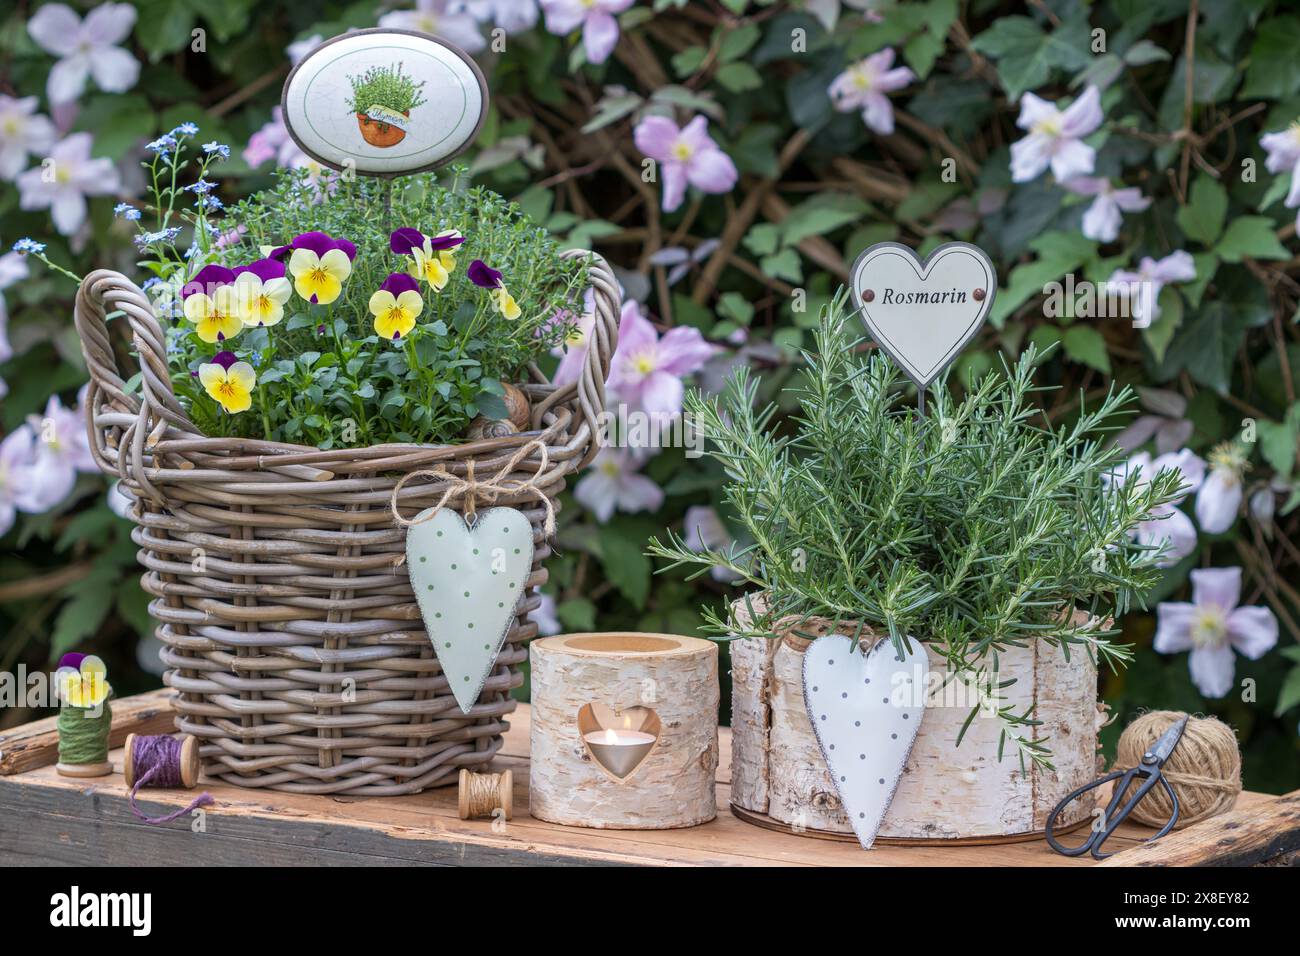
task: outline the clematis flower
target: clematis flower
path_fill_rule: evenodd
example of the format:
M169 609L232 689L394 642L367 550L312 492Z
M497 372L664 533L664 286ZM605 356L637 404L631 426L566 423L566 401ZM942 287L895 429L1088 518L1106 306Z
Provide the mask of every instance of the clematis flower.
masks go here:
M1126 451L1133 452L1154 436L1156 453L1162 455L1182 447L1192 435L1194 428L1193 422L1186 417L1187 401L1181 394L1169 390L1138 387L1142 405L1150 413L1141 415L1115 437L1114 443Z
M836 110L842 112L861 111L862 118L867 127L882 135L892 134L894 130L894 118L892 106L886 94L904 88L916 79L914 72L906 67L894 68L895 52L892 48L885 48L851 66L836 77L827 90Z
M1095 163L1095 150L1080 141L1099 127L1104 117L1100 105L1100 92L1096 86L1090 85L1065 111L1029 92L1023 93L1017 125L1029 134L1011 146L1011 169L1013 181L1019 183L1033 180L1050 168L1058 182L1092 173Z
M292 295L292 287L285 275L284 265L274 260L264 259L237 270L233 285L239 306L240 319L248 326L274 326L282 320L284 313L284 306ZM273 266L278 268L279 276L275 275Z
M1251 660L1257 660L1277 644L1279 623L1270 608L1255 606L1239 607L1242 571L1240 567L1194 569L1190 573L1193 592L1193 602L1161 602L1157 607L1157 627L1153 647L1158 653L1169 654L1190 651L1189 664L1192 680L1207 698L1222 698L1232 688L1235 671L1234 649Z
M212 289L211 295L205 292L193 292L183 298L183 311L186 319L194 325L196 333L203 342L211 344L231 340L246 326L244 305L232 284L223 284Z
M462 0L416 0L415 9L396 11L381 16L377 22L380 27L409 30L441 37L470 53L481 51L486 45L475 18L464 10Z
M586 475L580 480L574 490L575 499L592 513L601 524L606 523L616 510L630 513L657 510L663 502L664 492L653 480L637 473L642 461L630 450L605 447L598 453Z
M56 128L50 119L36 112L37 100L35 96L20 98L0 95L0 179L12 181L25 167L29 155L42 156L53 146L56 138Z
M18 511L38 513L47 509L45 502L34 501L31 494L36 490L31 480L31 473L35 458L35 436L29 425L23 424L0 440L0 536L4 535L12 528Z
M247 145L242 153L242 158L251 167L256 167L274 158L278 167L299 167L308 159L290 135L284 123L281 107L277 106L272 109L272 118L251 136Z
M552 382L557 388L576 381L580 378L582 369L586 361L586 355L595 318L594 309L594 298L590 290L585 293L583 314L574 322L570 313L558 313L549 321L561 321L570 325L563 343L552 349L552 355L561 359Z
M302 298L313 303L328 304L336 300L341 293L343 282L351 275L351 262L356 253L355 246L347 240L335 240L322 232L300 234L292 243L288 263L288 271L294 278L294 288ZM281 258L286 247L272 251L270 258Z
M322 35L317 33L291 43L286 48L285 53L291 64L295 65L299 62L310 52L320 45L324 39Z
M1196 276L1194 260L1188 253L1179 250L1159 260L1144 256L1140 262L1138 271L1118 270L1107 280L1107 286L1117 286L1115 291L1129 298L1134 328L1147 328L1160 314L1158 300L1164 284L1194 280Z
M1284 202L1286 208L1300 208L1300 119L1283 130L1263 135L1259 142L1267 153L1265 166L1268 171L1275 174L1289 173L1292 177L1290 187ZM1297 226L1300 227L1300 213L1297 217Z
M106 667L101 659L95 655L65 654L54 676L56 694L60 700L70 706L83 709L97 707L108 698L111 688L106 679Z
M427 282L435 291L442 291L456 265L453 250L464 242L464 237L454 230L444 231L433 237L426 236L417 229L405 227L393 232L390 237L390 249L397 254L412 256L412 262L408 268L409 274L416 279Z
M633 5L634 0L540 0L547 31L555 35L566 36L581 26L587 61L594 64L604 63L617 45L619 37L619 27L615 15L624 12Z
M504 284L502 273L488 266L481 260L475 259L467 269L467 275L476 286L489 289L495 310L508 320L515 321L522 313L516 301L507 290Z
M392 273L369 300L369 309L374 317L374 327L379 337L396 341L409 334L423 308L423 303L418 291L418 284L411 276L401 273Z
M1086 238L1100 242L1112 242L1117 238L1122 221L1122 212L1140 212L1148 208L1153 200L1143 196L1137 187L1115 189L1106 177L1081 177L1066 180L1062 184L1068 191L1081 195L1096 197L1083 216L1082 233Z
M634 130L634 143L645 156L653 159L660 165L663 184L663 210L671 213L681 205L688 185L710 194L726 193L734 189L738 176L735 165L708 134L708 120L703 116L697 116L680 129L670 118L652 115L643 119Z
M540 604L533 611L529 612L528 617L537 627L539 636L547 636L560 633L563 629L561 622L558 618L555 599L550 595L538 590Z
M1202 530L1211 534L1219 534L1228 530L1235 521L1243 500L1244 490L1243 478L1247 465L1247 456L1242 446L1236 442L1230 441L1217 446L1209 455L1210 472L1198 492L1195 505L1195 513Z
M1172 567L1195 550L1197 539L1196 529L1187 515L1176 507L1190 494L1200 488L1205 476L1205 462L1187 448L1178 452L1161 455L1153 460L1148 453L1142 452L1133 456L1122 466L1103 478L1106 487L1120 487L1132 479L1147 484L1164 469L1174 469L1181 477L1182 491L1177 498L1156 508L1150 519L1139 523L1133 531L1134 536L1140 544L1155 549L1165 548L1164 554L1155 562L1158 567Z
M479 22L491 22L505 31L507 35L512 35L530 30L535 26L539 13L536 0L461 0L462 7Z
M684 387L681 378L700 369L718 349L705 341L698 328L681 326L669 330L661 337L635 301L625 303L621 314L618 346L612 359L608 386L623 403L657 417L674 417L681 412Z
M248 410L251 406L251 393L256 384L256 376L253 368L249 363L238 360L234 353L223 351L214 356L212 362L200 364L197 377L209 396L218 402L227 413L235 414Z
M132 54L117 45L129 37L136 20L136 10L129 3L104 3L90 11L83 20L67 4L49 3L39 8L28 23L28 31L34 41L47 52L60 58L50 70L47 86L47 94L51 104L65 104L76 100L84 90L88 76L92 76L99 87L108 93L120 93L131 89L138 80L140 65Z
M55 145L50 154L50 176L44 166L33 167L17 177L16 183L20 193L20 207L25 210L50 209L54 225L61 235L73 235L85 221L87 210L86 197L115 193L120 185L120 177L112 161L106 158L90 158L93 141L91 134L79 131L70 135Z
M12 499L17 510L32 513L43 513L63 501L73 490L78 472L88 473L97 471L85 426L84 389L78 407L67 409L56 395L50 397L43 413L30 415L23 427L12 434L21 432L28 437L15 439L16 448L11 449L11 466L22 457L17 473L22 478L13 488Z
M690 550L697 552L704 551L725 552L734 544L734 540L715 509L707 506L693 506L686 509L683 521L683 541ZM712 578L723 583L733 583L738 580L734 572L727 568L714 566L710 572Z

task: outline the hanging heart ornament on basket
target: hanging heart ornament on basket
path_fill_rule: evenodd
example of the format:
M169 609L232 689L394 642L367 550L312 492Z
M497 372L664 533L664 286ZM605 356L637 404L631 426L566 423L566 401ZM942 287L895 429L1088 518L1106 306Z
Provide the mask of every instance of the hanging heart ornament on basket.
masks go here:
M941 245L922 263L909 247L888 241L868 247L856 260L850 275L851 294L872 338L921 390L936 380L980 329L988 315L997 287L996 273L988 256L973 244L955 242Z
M910 647L900 652L888 638L879 640L868 652L844 635L826 635L814 641L804 653L803 667L805 707L845 812L864 850L870 848L898 785L924 714L927 656L919 641L910 641Z
M471 526L452 508L428 509L418 514L408 529L406 547L408 572L426 631L461 711L467 713L477 700L514 619L530 573L534 554L533 531L529 519L515 508L498 507L476 512Z

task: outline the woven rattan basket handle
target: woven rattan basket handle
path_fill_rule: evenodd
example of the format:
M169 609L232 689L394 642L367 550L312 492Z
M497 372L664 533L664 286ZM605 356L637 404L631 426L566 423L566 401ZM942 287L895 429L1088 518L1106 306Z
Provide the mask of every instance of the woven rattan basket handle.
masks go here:
M587 257L590 261L588 276L593 293L594 307L594 318L582 371L576 386L579 405L588 433L589 445L580 462L580 467L586 467L600 450L599 439L603 432L601 416L607 407L605 383L609 375L612 358L617 346L621 307L621 294L619 284L608 264L600 255L584 250L569 250L563 254L566 258Z
M166 353L165 336L147 296L127 277L111 270L97 270L86 276L79 287L74 310L75 323L91 379L87 399L90 448L101 469L130 479L157 501L162 498L148 480L145 467L147 438L168 425L193 434L197 432L172 391ZM125 317L140 364L142 400L126 390L126 382L119 371L107 325L109 318ZM106 455L107 431L95 426L95 418L102 410L135 415L136 422L122 430L117 456Z

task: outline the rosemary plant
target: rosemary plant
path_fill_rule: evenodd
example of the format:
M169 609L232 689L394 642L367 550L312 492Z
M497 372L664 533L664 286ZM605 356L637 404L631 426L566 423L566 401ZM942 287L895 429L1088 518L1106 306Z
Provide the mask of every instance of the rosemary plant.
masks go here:
M764 602L745 601L749 614L704 612L708 628L725 637L773 636L777 620L822 617L860 636L867 627L897 643L921 639L947 660L948 678L977 689L980 710L995 714L1021 757L1051 766L1032 711L1016 713L1002 693L1013 681L997 674L999 653L1040 640L1068 655L1080 650L1113 668L1131 658L1128 647L1113 642L1112 622L1159 579L1159 552L1134 540L1132 530L1177 496L1180 479L1174 471L1107 482L1122 453L1103 441L1133 397L1127 389L1116 391L1068 427L1049 428L1032 400L1034 367L1040 358L1031 347L1017 362L973 385L960 402L939 386L925 418L903 400L902 382L884 354L860 351L861 339L848 325L851 313L843 290L823 311L806 374L796 389L801 409L789 434L773 428L774 407L756 408L757 383L744 368L735 373L720 396L688 395L687 406L728 477L724 498L749 540L722 550L695 550L674 533L650 542L651 553L700 574L717 566L764 595ZM1074 609L1087 610L1087 621L1074 620Z

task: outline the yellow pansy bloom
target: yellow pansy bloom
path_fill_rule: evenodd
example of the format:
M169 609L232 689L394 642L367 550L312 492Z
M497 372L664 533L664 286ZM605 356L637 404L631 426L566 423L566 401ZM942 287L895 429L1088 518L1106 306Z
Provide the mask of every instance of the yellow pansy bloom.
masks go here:
M299 248L293 251L288 264L288 272L294 276L294 289L306 301L327 304L336 300L342 292L342 284L351 274L351 262L346 253L339 249L332 249L319 257L313 250Z
M210 344L232 339L244 327L239 300L232 285L222 285L214 289L211 297L200 291L185 297L183 306L185 317L196 326L196 332L202 341Z
M393 340L409 335L423 307L422 300L417 291L407 290L394 297L392 292L382 289L375 292L369 300L369 308L374 318L374 326L378 335L382 338Z
M59 698L70 706L81 708L97 707L108 697L111 689L106 679L106 668L102 660L96 656L90 655L82 660L78 669L68 666L59 668L55 674L55 684Z
M256 383L255 373L249 362L234 362L228 369L217 363L202 363L198 370L199 379L209 396L218 402L229 413L233 414L248 410L251 406L251 393Z
M274 326L283 319L284 307L292 293L292 287L286 278L272 278L265 281L252 272L244 272L237 277L234 284L241 320L248 326Z
M514 320L520 318L521 310L513 296L508 292L504 286L499 286L490 292L495 309L507 320Z
M431 250L429 241L425 239L424 249L414 246L411 251L412 261L409 267L409 273L413 278L427 282L434 290L440 292L449 280L450 271L444 264L443 257L449 257L449 253L445 250L440 253ZM454 257L451 263L454 269Z

